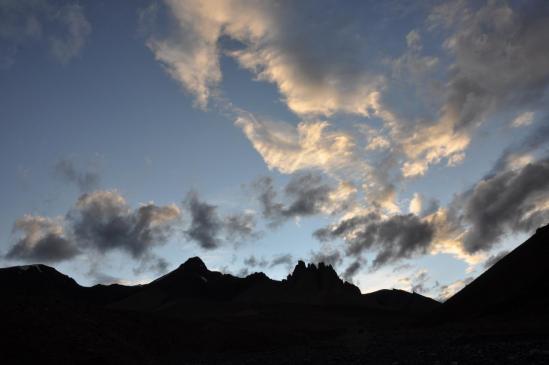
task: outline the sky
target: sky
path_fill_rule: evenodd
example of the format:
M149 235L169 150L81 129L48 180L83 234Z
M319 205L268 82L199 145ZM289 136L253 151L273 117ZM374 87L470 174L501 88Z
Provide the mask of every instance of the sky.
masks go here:
M144 283L176 268L189 257L200 256L209 268L242 277L260 270L275 279L283 279L298 261L330 263L342 277L368 292L383 288L399 288L445 300L549 221L549 94L549 3L541 0L505 1L266 1L224 0L106 1L0 0L0 167L2 174L0 221L0 266L45 263L75 278L81 284Z

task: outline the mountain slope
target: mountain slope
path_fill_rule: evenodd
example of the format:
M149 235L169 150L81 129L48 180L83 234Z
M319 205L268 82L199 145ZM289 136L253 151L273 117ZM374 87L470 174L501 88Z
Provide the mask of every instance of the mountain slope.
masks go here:
M441 305L439 302L433 299L421 295L417 293L411 293L397 289L384 289L362 295L363 303L369 307L402 312L422 314L431 312Z
M77 295L81 288L75 280L51 267L39 263L34 265L27 265L4 268L0 268L0 286L1 292L13 296L48 296L73 297Z
M533 236L499 261L467 286L444 303L441 309L441 314L446 318L458 319L459 318L501 314L505 313L521 315L539 313L545 313L549 305L549 266L548 262L549 254L549 225L537 230Z

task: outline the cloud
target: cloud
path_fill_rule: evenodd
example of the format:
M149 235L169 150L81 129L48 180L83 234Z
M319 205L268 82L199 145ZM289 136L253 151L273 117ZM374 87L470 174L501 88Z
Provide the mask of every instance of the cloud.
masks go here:
M402 264L393 268L392 272L394 273L403 271L408 270L412 268L412 265L410 264Z
M72 259L80 253L80 249L71 242L66 237L62 223L60 219L53 219L40 216L26 215L17 220L14 225L13 229L14 233L21 232L23 236L12 246L5 256L8 259L18 260L30 262L57 262Z
M101 275L98 269L98 259L102 259L104 254L116 250L126 253L140 263L134 270L135 275L146 271L165 272L168 267L168 261L155 255L153 249L158 246L164 245L172 234L176 226L180 223L181 211L176 205L157 206L153 203L143 204L133 210L117 191L94 191L80 196L74 205L64 217L52 218L30 215L26 215L15 221L13 232L23 234L4 256L8 259L39 262L58 262L72 259L78 255L86 255L91 263L89 275L99 280Z
M269 268L273 268L277 266L284 265L289 269L291 269L291 268L294 263L294 262L293 258L291 254L282 254L274 256L269 265Z
M254 268L256 267L263 268L267 267L269 265L268 261L263 258L259 259L258 259L254 256L252 255L250 256L244 260L244 264L249 267Z
M310 262L316 264L323 263L327 265L331 265L332 267L336 267L340 265L343 259L340 252L336 250L331 250L329 251L325 251L313 252L310 259Z
M403 165L403 174L409 177L423 175L429 166L445 159L452 165L460 162L476 128L492 114L513 108L524 108L541 107L540 102L549 83L549 70L546 66L549 61L549 50L544 46L549 40L549 7L545 1L533 1L526 5L513 8L505 2L490 1L476 10L465 1L456 2L451 1L435 7L429 19L432 28L450 29L450 33L443 45L455 62L449 67L449 77L446 87L447 91L438 116L432 123L421 123L414 126L412 135L406 132L397 138L403 141L403 149L410 160ZM523 114L520 122L528 122L528 114Z
M250 274L250 270L246 267L245 267L243 268L242 268L237 272L235 276L240 277L246 277Z
M402 285L402 289L410 291L413 293L418 293L424 295L431 293L440 287L438 280L433 282L429 273L427 269L423 268L418 269L404 277L401 278L397 281ZM411 266L406 268L406 270L413 268ZM399 270L393 270L394 273Z
M509 251L505 250L504 250L492 255L488 258L486 260L484 263L484 267L485 269L489 269L491 267L499 261L509 253Z
M359 259L358 259L354 261L349 265L348 265L342 275L344 280L351 283L354 277L359 271L363 265L363 260Z
M414 193L409 205L409 212L413 214L418 215L422 210L422 204L423 204L421 195L417 193Z
M354 139L350 134L340 131L330 130L328 122L301 122L295 127L287 123L259 119L252 115L248 114L239 116L234 123L241 128L254 147L262 157L269 168L288 174L307 169L318 169L327 173L334 172L355 167L358 160Z
M223 227L222 222L217 213L217 207L201 201L199 199L197 193L192 192L187 195L185 204L188 208L191 216L191 221L190 226L185 232L188 238L198 243L200 247L209 250L218 248L222 243L221 238L218 237Z
M176 205L158 206L152 203L145 204L136 209L131 209L124 198L118 193L114 191L97 191L92 193L88 193L81 195L73 208L69 213L67 218L75 239L81 247L88 248L103 253L114 250L120 250L130 254L133 258L144 258L154 246L162 245L166 242L172 232L173 227L181 217L181 211Z
M421 293L419 294L425 293L430 289L425 286L427 282L430 278L427 271L425 270L419 270L418 272L414 273L414 275L412 279L412 292L417 293Z
M417 254L426 253L431 244L435 229L427 222L412 214L391 216L386 218L374 212L364 215L358 215L341 221L328 227L315 231L314 236L321 241L327 241L341 238L346 244L346 253L352 256L359 256L366 250L374 250L378 252L372 264L374 269L386 264L398 261L399 259L412 257Z
M445 301L461 290L475 279L471 277L467 277L467 278L456 281L446 285L441 286L439 291L438 300L443 302Z
M79 171L75 166L72 160L66 159L61 159L54 165L54 175L59 178L68 183L74 184L83 193L97 189L100 182L100 175L95 171Z
M55 14L55 21L62 25L65 29L63 35L51 35L48 40L50 45L50 51L54 57L62 63L67 63L78 55L83 47L87 38L91 31L91 26L84 15L82 7L77 4L68 4L61 7Z
M425 75L435 70L439 63L439 59L437 57L429 56L425 56L421 54L423 46L421 36L419 30L411 30L406 36L407 50L399 57L391 61L391 65L393 69L393 73L398 77L410 77L415 81L423 81Z
M256 229L256 222L255 215L249 212L239 213L232 213L222 216L218 213L218 207L201 200L196 192L189 192L184 203L190 213L191 221L189 226L185 231L186 236L191 240L196 242L202 248L208 250L218 249L226 240L235 243L252 240L259 238L260 234Z
M527 164L535 160L535 155L541 152L546 154L547 150L543 151L541 150L549 145L549 124L544 123L531 131L523 140L519 142L507 147L494 165L489 175L500 173L505 170L521 168ZM549 119L545 116L545 123Z
M381 148L379 139L382 136L372 137L373 129L362 126L360 130L369 136L369 146L359 146L351 134L340 130L330 130L327 122L300 122L297 127L281 122L276 123L259 119L249 114L242 114L235 123L242 128L254 147L260 154L270 169L275 169L286 174L300 173L313 171L326 174L340 183L335 193L339 197L333 201L341 201L348 205L358 191L357 186L361 187L370 203L394 213L400 210L396 202L397 196L397 190L395 185L400 179L391 171L397 166L398 162L395 154L390 150L386 156L381 156L376 162L375 168L371 165L366 155L373 143L372 138L378 138L376 149Z
M273 180L269 177L263 177L256 180L252 186L256 193L261 207L261 212L263 217L270 221L270 225L274 227L289 219L296 217L302 217L314 215L322 213L331 214L342 211L353 198L354 188L346 183L341 183L338 187L334 187L325 182L320 175L309 173L293 175L290 180L284 188L284 195L287 199L287 203L278 202L278 194L273 185Z
M427 216L436 212L439 208L439 202L435 199L426 199L422 194L415 192L410 201L408 209L410 213L417 215L421 217Z
M256 219L254 213L233 213L227 215L224 219L224 229L226 233L226 240L237 243L243 241L258 239L260 237L260 233L256 231Z
M475 201L485 194L491 199L488 205L498 201L505 207L524 209L528 226L544 218L545 197L538 201L528 194L517 194L506 203L497 183L513 184L528 166L535 164L545 139L539 132L538 141L510 148L499 166L468 192L458 195L448 207L439 207L439 201L417 194L411 200L408 214L402 214L398 198L404 179L422 176L435 164L458 165L465 159L467 150L480 125L488 121L496 124L503 114L516 116L516 123L526 125L543 109L542 99L549 82L549 52L545 46L549 32L549 6L541 1L518 5L495 1L476 3L469 1L450 1L434 5L425 25L397 35L405 49L395 56L382 55L381 60L370 53L373 45L364 18L335 3L306 2L299 5L292 3L249 3L238 0L224 2L185 0L166 0L173 25L163 35L155 29L147 44L173 77L194 96L198 106L206 107L213 96L222 94L218 88L222 80L220 56L231 57L258 79L275 85L289 109L299 117L297 125L256 116L231 106L235 121L270 169L286 174L296 174L283 190L278 191L270 178L259 179L254 186L259 199L262 215L273 227L289 219L319 214L340 215L339 222L315 233L321 239L342 239L346 244L345 254L355 256L364 250L378 251L373 267L423 253L449 252L471 263L480 259L479 252L489 248L505 233L523 228L498 216L485 220ZM203 234L212 247L219 244L226 222L211 205L210 235ZM336 120L351 113L359 125L337 125ZM446 54L427 54L438 45L431 43L435 32ZM236 226L245 228L250 219L232 219ZM338 186L325 183L315 173L324 174ZM496 222L495 228L479 228L480 223ZM405 110L403 96L414 105ZM431 95L407 95L408 90ZM499 191L495 197L483 189ZM520 198L530 201L523 207Z
M368 50L365 46L363 25L358 17L349 17L336 2L326 2L320 7L317 2L304 2L298 5L291 2L270 3L235 0L223 2L187 0L183 1L167 0L166 5L176 25L168 36L151 35L148 44L155 55L167 68L171 76L177 80L190 92L194 94L198 105L204 106L222 79L219 59L222 53L236 59L239 64L253 73L259 79L275 84L290 109L297 114L328 115L338 112L344 112L368 115L375 105L374 100L379 89L383 87L383 78L367 71ZM231 50L223 50L223 37L227 37L240 43L241 47Z
M464 248L471 253L481 250L488 250L502 238L506 233L517 232L530 232L549 221L549 158L528 164L519 169L504 171L497 174L485 177L469 190L461 195L453 204L461 207L463 219L468 226L463 241Z
M530 125L533 122L535 113L533 112L524 112L519 115L512 121L511 126L516 128Z
M167 272L170 265L164 258L158 257L151 253L144 256L138 266L133 269L133 273L137 276L146 272L154 272L158 274L163 274Z
M0 40L4 55L0 62L4 67L8 67L14 62L18 51L22 46L42 41L47 44L51 55L62 64L69 62L77 56L85 44L87 38L91 32L91 26L84 14L84 8L80 5L67 2L55 2L44 0L6 0L0 6Z

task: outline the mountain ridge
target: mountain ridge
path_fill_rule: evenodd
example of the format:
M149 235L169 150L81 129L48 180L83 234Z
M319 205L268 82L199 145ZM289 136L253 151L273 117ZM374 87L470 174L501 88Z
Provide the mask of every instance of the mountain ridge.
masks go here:
M75 280L51 267L42 264L18 266L0 269L0 285L9 291L23 295L29 291L35 291L33 295L64 297L89 303L103 305L116 309L146 311L176 312L178 308L199 304L220 303L240 305L252 304L273 305L277 303L300 303L305 305L369 307L376 309L399 310L404 308L392 305L397 302L407 302L403 298L413 294L402 291L393 292L392 304L386 306L373 299L372 293L362 294L358 287L341 279L331 265L320 263L316 265L312 263L307 264L300 260L286 278L279 280L270 279L264 272L253 273L242 278L209 270L204 262L197 256L188 259L172 271L146 284L138 285L126 285L116 284L87 287L79 285ZM36 275L41 272L47 273L48 280L52 285L39 284L44 277L22 285L16 273L29 271ZM426 312L434 300L423 296L419 296L426 307L418 312ZM19 285L13 285L17 280ZM28 291L21 289L27 287Z

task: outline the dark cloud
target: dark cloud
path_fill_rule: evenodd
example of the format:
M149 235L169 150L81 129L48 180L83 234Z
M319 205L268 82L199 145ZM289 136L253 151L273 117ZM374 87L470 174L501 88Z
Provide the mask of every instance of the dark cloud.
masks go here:
M232 213L222 217L219 215L217 206L209 204L201 200L196 192L190 192L185 201L185 205L188 209L191 216L190 226L185 232L188 238L199 244L199 246L205 249L215 249L221 246L224 241L237 242L252 240L259 238L260 233L256 231L256 223L255 216L251 213Z
M156 256L150 253L144 257L143 257L139 265L133 269L134 274L138 275L147 272L154 272L158 274L163 274L167 272L170 265L164 258Z
M88 275L101 282L108 281L98 268L102 255L114 250L122 251L139 261L139 266L134 269L134 273L138 274L148 271L163 273L168 269L168 261L153 254L152 249L166 243L180 219L181 213L176 205L158 206L152 203L145 204L136 209L132 209L121 195L112 191L96 191L81 195L74 206L64 218L55 219L38 216L26 215L15 222L14 233L22 233L22 237L11 247L5 257L9 259L40 262L55 262L72 259L79 254L85 253L91 265Z
M45 217L26 215L15 222L13 229L15 233L21 232L23 236L12 246L5 256L7 259L20 260L28 262L57 262L70 259L79 254L80 250L71 242L66 238L62 227L60 223L54 220Z
M340 252L336 250L325 252L323 251L313 252L310 259L310 262L316 264L322 263L336 267L342 262L342 256Z
M251 256L245 259L244 262L245 265L252 268L258 267L263 268L267 267L269 265L268 261L263 258L259 259L258 259L253 255L251 255Z
M273 185L273 180L269 177L263 177L257 180L253 185L258 197L261 207L262 216L270 221L272 226L276 226L289 219L296 217L309 216L321 213L324 210L329 210L333 209L330 195L335 189L324 181L319 175L309 173L293 176L284 189L284 194L288 201L285 205L277 200L277 193Z
M246 267L244 267L240 269L236 274L237 277L246 277L250 274L250 270Z
M539 0L513 7L505 2L489 1L478 9L456 8L451 17L444 13L444 6L436 8L434 14L438 13L437 22L455 29L447 41L447 48L455 57L456 61L451 70L451 78L448 84L448 95L442 111L447 117L457 118L456 129L473 126L482 121L489 112L517 106L528 107L540 101L549 82L549 49L545 46L549 41L549 4L545 1ZM456 12L462 15L455 16Z
M364 263L362 259L358 259L354 261L353 261L345 270L342 275L344 280L349 282L353 282L352 281L354 277L359 271L362 267Z
M122 280L118 277L113 276L104 272L100 270L100 265L99 261L91 260L89 269L86 275L93 279L93 285L99 284L108 285L118 283Z
M227 241L236 242L247 241L257 239L260 237L260 233L256 231L256 222L255 215L251 213L233 213L228 215L224 219L224 229Z
M509 253L506 249L488 257L486 260L483 265L485 269L489 269L491 267L499 261Z
M149 203L134 210L130 208L124 198L116 192L108 191L99 191L82 195L78 200L75 206L70 212L67 219L75 239L80 246L92 249L102 253L117 249L128 253L135 258L146 258L153 246L161 245L166 242L181 214L179 209L175 205L161 206Z
M263 177L258 179L254 182L253 187L256 191L258 195L258 199L261 206L261 212L263 217L272 220L274 220L273 225L279 223L280 217L282 212L284 208L283 204L276 201L277 197L277 193L273 185L272 178L268 177Z
M429 289L426 285L427 282L430 278L426 270L422 270L418 272L417 272L415 276L412 278L412 286L411 288L413 293L426 293Z
M217 212L217 207L206 203L199 200L198 195L194 192L190 192L187 197L185 204L188 208L191 216L191 221L190 226L185 232L189 239L193 240L203 248L208 250L217 248L223 243L219 235L223 228L223 224Z
M283 216L288 217L313 215L321 212L323 206L329 202L329 195L333 189L329 185L324 183L319 175L314 175L309 173L293 177L285 188L285 192L288 197L291 197L291 203L281 212Z
M403 271L408 270L412 268L412 265L410 264L404 264L394 267L392 271L394 272L394 273Z
M57 162L54 167L54 172L55 176L69 183L76 185L81 192L89 192L99 187L100 180L100 175L95 171L79 171L74 165L73 161L66 159L62 159Z
M435 229L428 223L423 221L418 217L412 214L402 215L395 215L384 219L377 213L371 213L366 215L349 218L329 227L317 230L314 235L318 240L325 241L337 239L342 239L347 243L346 250L347 254L358 257L366 250L377 250L377 255L372 264L374 268L396 261L402 258L409 258L416 254L425 253L430 245Z
M545 119L539 127L533 129L533 131L523 140L519 143L517 143L505 149L500 157L495 164L488 176L493 176L498 174L513 167L513 159L528 155L537 152L543 147L549 145L549 118L545 116Z
M481 250L488 250L502 238L506 233L515 232L530 232L549 221L549 210L547 206L549 199L549 158L525 165L521 168L502 172L485 178L480 181L472 188L457 198L452 204L461 212L460 218L467 227L463 242L464 248L471 253Z
M290 269L294 262L292 255L288 254L282 254L280 255L274 256L269 266L271 268L282 265L286 265Z

